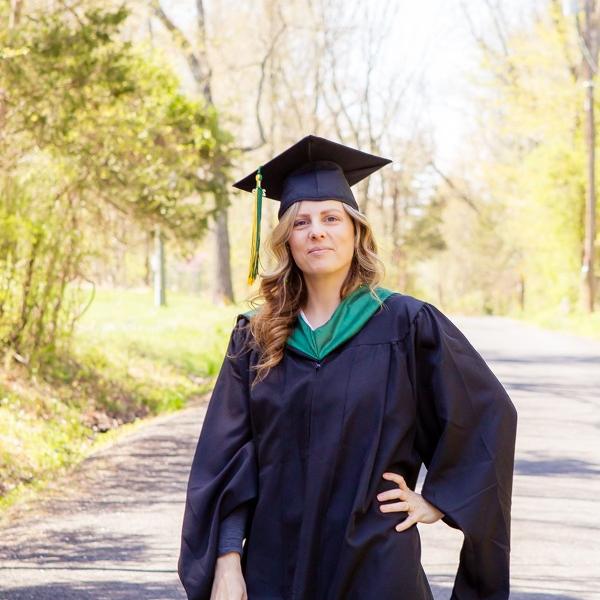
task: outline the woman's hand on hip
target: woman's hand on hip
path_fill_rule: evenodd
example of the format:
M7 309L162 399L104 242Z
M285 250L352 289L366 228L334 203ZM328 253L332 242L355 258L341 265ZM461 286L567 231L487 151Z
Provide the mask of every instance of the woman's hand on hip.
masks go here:
M217 558L215 570L215 575L211 592L210 600L248 600L246 586L241 567L241 558L238 552L232 551L221 555Z
M410 527L418 522L427 523L434 523L445 515L419 494L410 489L402 476L395 473L385 472L382 477L398 484L398 488L382 492L377 495L378 501L383 501L395 499L399 499L401 502L382 504L380 508L382 512L387 512L404 511L408 512L407 518L396 526L396 531L402 531Z

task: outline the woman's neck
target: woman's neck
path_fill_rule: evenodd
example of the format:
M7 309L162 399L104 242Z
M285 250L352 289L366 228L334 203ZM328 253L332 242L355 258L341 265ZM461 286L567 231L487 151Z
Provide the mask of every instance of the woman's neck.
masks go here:
M306 282L307 288L307 299L305 304L302 308L310 323L316 328L327 322L341 301L340 294L343 280L339 282L335 281L330 283L309 281Z

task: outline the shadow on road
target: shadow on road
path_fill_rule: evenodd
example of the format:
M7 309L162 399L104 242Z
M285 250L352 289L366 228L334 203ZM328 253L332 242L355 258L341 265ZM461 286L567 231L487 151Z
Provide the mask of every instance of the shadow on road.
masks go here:
M67 477L62 478L50 487L42 500L12 516L8 526L2 529L0 549L0 599L21 600L105 599L116 600L168 600L185 599L185 594L178 581L176 570L187 479L200 428L199 411L193 410L178 415L176 420L151 424L103 452L85 461Z
M159 583L127 583L120 581L108 581L104 582L84 583L76 582L61 584L51 584L25 587L0 591L0 599L5 600L121 600L177 600L186 598L185 593L176 586Z
M545 592L524 592L512 589L510 595L510 600L581 600L582 596L569 595L559 591L555 593ZM429 583L435 600L450 600L452 589L452 585L451 583L446 586L441 586Z
M538 460L532 459L519 459L515 461L515 474L531 476L558 476L562 475L571 477L576 476L584 476L595 477L600 474L600 470L597 464L592 462L576 459L543 458Z

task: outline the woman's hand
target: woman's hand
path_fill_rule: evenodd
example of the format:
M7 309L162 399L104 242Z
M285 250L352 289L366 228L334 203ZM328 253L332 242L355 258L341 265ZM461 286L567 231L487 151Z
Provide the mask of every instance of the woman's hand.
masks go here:
M403 531L418 522L427 523L434 523L445 515L419 494L410 489L402 476L395 473L387 472L383 474L383 478L396 482L398 484L398 488L379 493L376 498L381 501L396 499L400 499L401 502L382 504L380 508L382 512L407 511L408 515L406 519L400 523L395 527L397 531Z
M210 600L248 600L246 586L241 567L241 558L238 552L232 551L221 555L217 558Z

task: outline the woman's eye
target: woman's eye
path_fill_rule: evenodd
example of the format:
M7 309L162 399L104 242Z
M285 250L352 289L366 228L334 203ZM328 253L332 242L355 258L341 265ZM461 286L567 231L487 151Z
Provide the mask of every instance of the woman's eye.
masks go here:
M330 222L339 220L340 219L333 215L330 215L325 218L325 220ZM294 222L294 227L298 226L302 226L308 222L305 220L298 220Z

